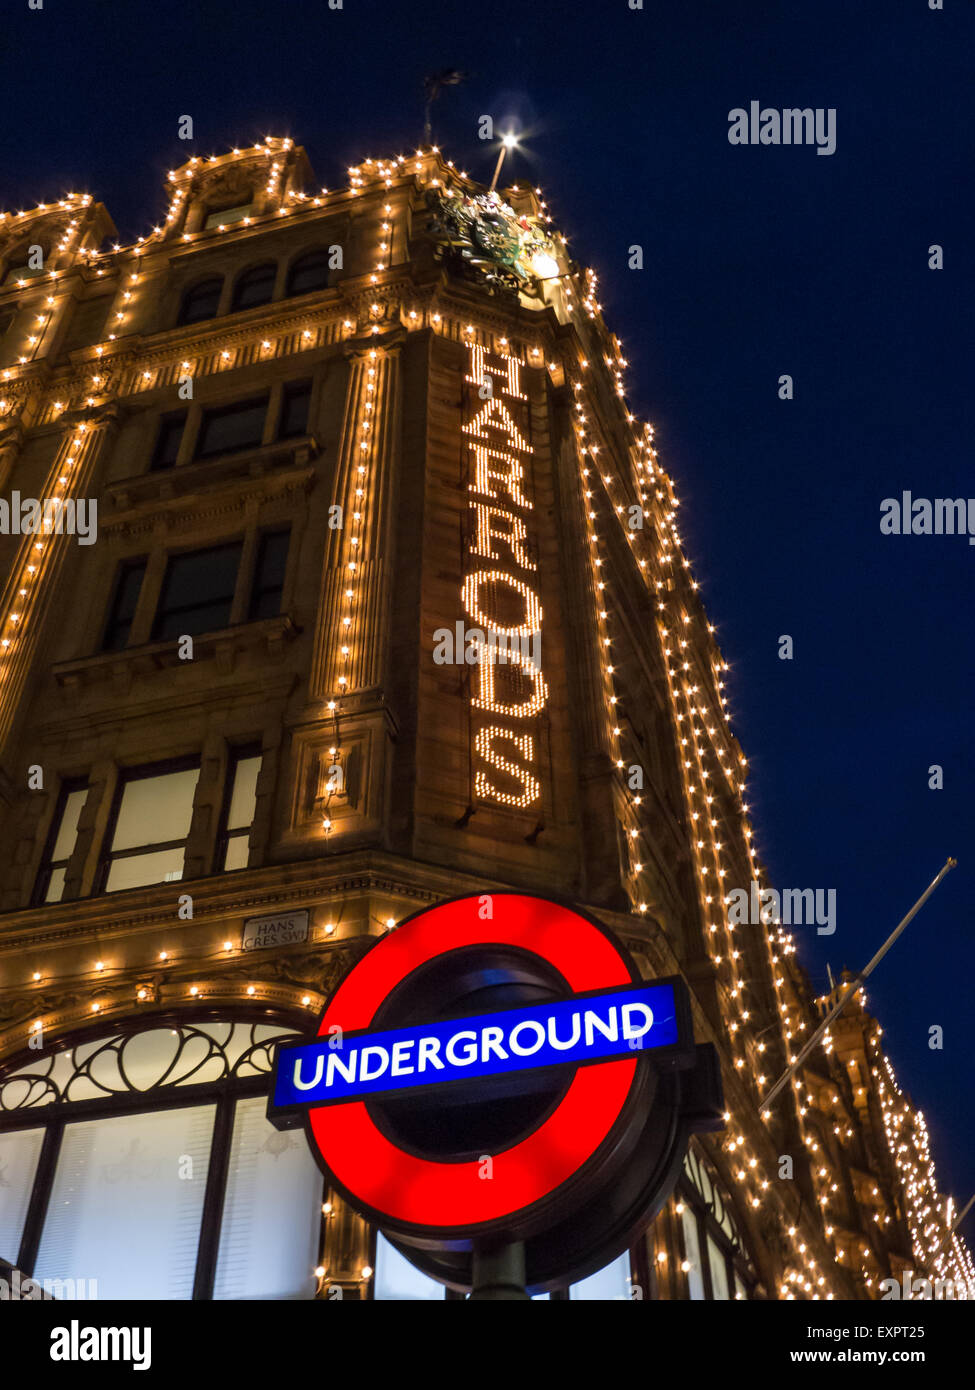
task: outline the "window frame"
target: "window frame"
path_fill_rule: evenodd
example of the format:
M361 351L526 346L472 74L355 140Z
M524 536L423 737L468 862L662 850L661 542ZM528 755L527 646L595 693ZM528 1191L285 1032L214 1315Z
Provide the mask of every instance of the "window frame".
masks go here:
M254 264L240 272L236 277L232 286L229 313L238 313L264 306L273 301L277 278L278 264L273 260L265 260ZM249 280L254 279L258 272L266 272L264 278L269 278L269 292L267 298L258 300L251 304L242 305L238 303L238 297L243 287L247 286Z
M219 819L218 823L219 827L213 861L213 872L221 874L239 872L250 866L245 865L238 869L228 869L223 865L231 838L241 837L242 829L230 830L228 823L238 765L247 759L258 758L263 765L263 749L259 740L251 742L232 746L228 751L227 764ZM252 822L246 833L249 839ZM262 770L259 766L258 779Z
M91 791L91 784L86 774L73 777L62 778L53 816L48 829L31 896L31 907L57 905L47 903L46 896L54 870L69 865L75 846L66 860L54 861L52 857L61 828L69 797L72 793L83 790ZM87 803L87 796L79 815L83 814Z
M25 1215L19 1248L13 1259L0 1250L0 1267L9 1263L27 1277L33 1277L55 1182L65 1128L71 1123L208 1105L216 1107L211 1135L208 1168L201 1215L192 1293L188 1301L212 1301L224 1218L237 1101L271 1094L272 1073L263 1072L255 1076L226 1076L216 1081L184 1085L157 1084L146 1091L117 1092L112 1095L3 1112L4 1130L43 1129L44 1134ZM103 1039L201 1023L224 1023L256 1026L280 1024L282 1031L302 1032L307 1023L286 1010L272 1008L256 1016L253 1011L229 1006L179 1011L164 1011L118 1021L110 1030L76 1029L58 1039L58 1052ZM0 1079L28 1063L36 1054L25 1053L7 1059L0 1071ZM319 1222L319 1252L324 1249L324 1221ZM321 1200L325 1201L324 1177Z
M226 456L237 455L262 447L267 427L270 404L270 390L265 391L226 403L202 406L193 446L193 463L202 463ZM263 404L263 420L257 441L204 452L203 444L209 422L254 408L259 404Z
M291 550L293 535L293 527L290 521L284 524L266 526L258 529L255 541L253 564L247 596L246 622L250 623L264 621L282 615L287 587L288 566L291 558ZM263 547L268 540L281 535L287 536L287 540L280 586L280 598L277 613L268 615L258 615L255 611L259 597L258 588ZM260 593L271 592L266 587Z
M164 564L149 635L150 642L171 642L179 640L178 636L160 636L159 629L163 620L171 614L164 606L167 582L173 563L181 558L194 555L204 555L234 549L239 551L226 622L220 627L208 627L188 635L195 637L211 632L223 631L231 624L234 614L235 603L239 590L242 565L245 553L245 537L237 537L208 546L169 550L164 553ZM209 606L199 602L194 607Z
M105 620L98 649L99 653L122 652L128 647L131 634L149 567L149 556L143 555L127 557L119 562L115 573ZM115 612L121 593L126 573L142 568L142 577L132 617L129 621L129 630L125 643L120 646L108 645L109 638L116 621Z
M112 864L117 860L137 857L146 853L187 846L192 828L192 817L199 785L198 779L191 810L191 824L185 839L146 844L112 854L111 846L117 827L122 800L126 788L130 783L172 773L197 769L202 771L202 757L197 753L146 764L141 764L120 768L113 794L108 819L101 843L92 896L108 896L107 883ZM117 892L139 891L143 888L158 888L163 884L147 884L136 888L113 890Z
M301 251L289 264L286 275L284 298L300 297L307 294L320 293L333 287L332 280L332 269L329 265L330 251L327 245L317 245ZM325 263L326 280L324 285L314 286L308 289L297 290L293 288L293 282L303 262L310 261L314 257L321 257Z
M189 327L217 318L225 282L225 276L215 274L204 277L185 287L180 298L175 327ZM216 285L216 303L213 313L202 315L190 319L186 318L186 306L193 296L199 294L204 287Z

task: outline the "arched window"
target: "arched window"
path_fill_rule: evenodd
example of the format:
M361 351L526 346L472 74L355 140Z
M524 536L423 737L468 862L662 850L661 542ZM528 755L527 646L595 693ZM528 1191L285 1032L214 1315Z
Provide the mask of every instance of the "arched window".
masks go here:
M246 270L239 276L234 286L231 313L265 304L272 300L277 268L275 262L266 262Z
M178 326L188 325L212 318L217 314L223 282L221 277L212 277L196 284L185 292L181 304L177 322Z
M287 282L287 296L296 296L328 288L330 282L329 253L323 249L308 252L296 259L290 267Z
M692 1145L685 1159L684 1169L675 1194L687 1277L688 1297L692 1300L741 1300L753 1297L758 1278L750 1261L731 1206L711 1165Z
M265 1119L273 1045L294 1030L270 1023L156 1020L138 1030L105 1034L56 1050L49 1045L33 1061L0 1074L0 1256L58 1296L139 1299L301 1299L314 1297L320 1244L323 1180L301 1132L278 1131Z

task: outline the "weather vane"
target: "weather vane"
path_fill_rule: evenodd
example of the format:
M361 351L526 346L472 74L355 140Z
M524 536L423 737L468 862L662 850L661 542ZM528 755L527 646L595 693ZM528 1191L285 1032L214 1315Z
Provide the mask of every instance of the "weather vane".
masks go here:
M424 78L425 108L424 133L424 145L428 146L432 143L431 122L431 109L434 101L445 86L452 85L457 85L466 79L467 74L456 69L445 69L434 75Z

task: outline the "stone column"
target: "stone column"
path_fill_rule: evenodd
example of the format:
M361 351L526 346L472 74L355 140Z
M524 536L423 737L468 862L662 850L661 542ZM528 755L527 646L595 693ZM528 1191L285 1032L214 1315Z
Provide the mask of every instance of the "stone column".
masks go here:
M357 350L352 353L344 419L331 503L342 508L342 528L327 532L317 627L309 693L311 700L345 699L381 690L385 680L389 631L389 589L391 557L393 477L399 427L400 346ZM349 588L355 593L351 602L345 595ZM346 658L341 653L342 646L350 648Z
M68 548L78 543L74 536L52 530L48 535L39 524L37 532L25 535L0 598L0 644L0 679L0 761L4 758L16 714L35 658ZM91 409L65 412L65 435L57 452L40 501L46 498L89 502L98 464L116 429L120 411L114 402L107 402Z

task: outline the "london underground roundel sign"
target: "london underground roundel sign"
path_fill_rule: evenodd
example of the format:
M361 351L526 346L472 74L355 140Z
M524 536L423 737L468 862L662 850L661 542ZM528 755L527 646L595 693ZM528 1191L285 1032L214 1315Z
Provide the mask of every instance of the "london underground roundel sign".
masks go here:
M341 983L322 1015L315 1040L279 1046L268 1116L281 1128L303 1120L310 1143L332 1185L424 1271L461 1289L469 1284L471 1252L476 1242L525 1241L528 1286L538 1289L585 1276L618 1255L653 1217L673 1186L692 1130L719 1127L722 1103L714 1053L693 1043L687 996L679 977L644 981L622 944L598 921L553 900L499 891L447 901L413 915L369 949Z

